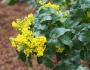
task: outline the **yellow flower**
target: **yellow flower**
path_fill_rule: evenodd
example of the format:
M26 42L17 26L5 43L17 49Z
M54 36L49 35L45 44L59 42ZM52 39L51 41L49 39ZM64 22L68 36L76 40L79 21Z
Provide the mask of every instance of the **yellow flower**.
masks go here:
M90 18L90 12L87 12L87 17Z
M59 12L60 6L59 5L51 4L50 2L46 4L45 5L44 7L48 8L52 8L56 10L56 13Z
M14 21L12 23L12 27L18 28L19 27L17 23Z
M38 53L37 51L37 55L38 57L43 56L43 51L39 51Z
M16 48L19 53L21 51L20 46L17 45L17 48Z
M69 14L70 13L64 13L63 17L67 17Z
M51 7L52 8L57 9L55 10L59 11L60 7L59 5L52 4Z
M14 41L11 42L11 43L13 47L16 47L16 45Z
M27 57L32 53L32 49L28 48L25 48L24 50L24 54L25 53Z
M31 30L30 26L32 22L34 19L34 18L33 14L29 14L28 16L24 17L24 19L20 20L21 19L17 19L15 23L15 21L12 23L13 27L14 27L19 30L20 34L17 35L16 38L11 38L11 42L12 46L18 50L19 53L22 49L23 50L27 57L31 54L36 55L38 57L43 56L44 51L46 47L45 43L47 42L46 37L42 36L34 36L33 32ZM25 47L21 47L22 43L24 46Z
M61 48L57 46L55 46L56 48L56 52L61 53L63 52L65 48Z
M38 37L40 36L36 36L36 37L32 39L31 44L32 47L30 48L34 48L33 52L35 52L37 57L43 56L44 51L46 47L45 45L46 41L46 37L42 36Z
M11 44L15 49L16 47L15 39L14 38L10 38Z
M62 14L62 12L60 11L56 11L56 14Z
M62 21L62 19L68 17L69 15L69 11L68 13L64 13L63 16L60 17L60 21Z
M24 36L19 34L15 39L15 41L19 43L20 44L27 42L27 38Z
M45 3L43 0L39 0L39 4L42 5L46 4Z

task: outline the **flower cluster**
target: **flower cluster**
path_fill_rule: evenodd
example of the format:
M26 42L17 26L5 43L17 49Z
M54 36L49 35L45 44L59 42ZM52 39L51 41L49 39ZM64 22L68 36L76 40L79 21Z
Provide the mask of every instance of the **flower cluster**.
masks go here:
M62 12L58 10L60 10L60 6L58 5L53 4L49 3L51 2L47 3L42 0L39 0L39 4L42 6L44 7L42 8L52 8L56 10L56 13L60 13Z
M64 18L68 17L69 13L70 12L66 13L63 14L62 13L60 10L60 6L58 5L52 4L51 2L47 3L42 0L39 0L39 4L44 8L51 8L55 9L56 12L54 13L58 14L62 14L62 16L61 15L60 21Z
M42 5L46 4L45 3L43 0L39 0L39 4Z
M63 52L65 48L61 48L57 46L55 46L56 48L56 52L61 53Z
M48 8L49 7L54 9L58 12L60 8L60 6L59 5L51 4L50 2L46 4L45 5L44 7Z
M15 23L15 21L12 22L12 26L16 28L16 29L21 33L17 35L16 38L10 38L12 46L18 50L18 52L23 51L25 52L23 53L25 53L27 57L31 54L32 54L38 57L43 56L44 51L46 47L45 44L47 40L46 41L46 37L42 36L36 36L36 38L31 30L30 26L32 22L34 19L34 18L33 14L29 14L28 16L21 20L19 19L17 19Z

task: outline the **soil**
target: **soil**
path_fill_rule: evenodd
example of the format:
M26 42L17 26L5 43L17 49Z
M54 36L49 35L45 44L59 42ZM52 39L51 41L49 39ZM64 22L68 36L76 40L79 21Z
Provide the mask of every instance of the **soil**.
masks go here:
M52 70L46 67L42 64L38 65L40 64L37 64L36 58L33 58L32 60L34 67L32 68L30 68L28 62L23 62L20 60L18 60L16 52L14 48L13 49L10 43L9 38L12 37L16 36L17 33L13 27L12 29L11 22L13 21L17 18L22 18L28 14L30 13L34 13L34 10L29 8L29 5L26 3L19 3L12 6L8 6L4 1L5 0L0 0L0 70Z

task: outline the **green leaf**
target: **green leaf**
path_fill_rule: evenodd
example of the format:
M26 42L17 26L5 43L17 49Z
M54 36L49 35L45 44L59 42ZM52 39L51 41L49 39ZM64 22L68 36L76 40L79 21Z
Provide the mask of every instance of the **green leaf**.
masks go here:
M81 20L80 17L79 19L75 19L72 21L69 19L64 22L64 24L67 24L67 27L71 27L72 28L77 27L78 29L77 25L80 24ZM67 21L69 22L66 22ZM80 27L79 26L79 28L80 28Z
M40 22L41 23L47 20L52 20L52 17L48 15L47 15L43 17Z
M90 37L85 36L81 35L80 35L78 39L81 41L85 42L85 41L90 43Z
M26 56L23 51L20 51L19 53L19 57L24 63L26 60Z
M45 15L50 15L56 12L56 10L52 8L42 8L40 11L40 15L47 14Z
M47 49L48 49L50 54L47 55L52 55L50 56L54 55L56 51L54 42L50 39L47 43Z
M53 67L53 70L61 70L59 65L56 65L54 69Z
M61 28L54 28L50 33L50 37L53 38L57 38L64 34L65 32L70 31L69 29Z
M43 8L39 10L39 14L40 13L39 15L43 15L43 14L50 15L55 13L57 11L55 9L48 7L50 8Z
M85 45L87 46L86 47L90 50L90 43L89 43Z
M59 70L76 70L76 66L67 59L67 60L60 61L60 63L53 69L56 70L56 69ZM59 69L57 69L58 67Z
M90 7L90 3L88 4L81 4L81 9L85 10L86 8Z
M17 49L16 52L18 56L18 60L20 60L19 55L19 53Z
M57 61L59 61L63 58L62 57L60 53L56 53L56 57Z
M52 8L48 8L48 13L49 11L51 15L52 14L56 12L56 10Z
M68 45L71 49L73 45L73 44L72 40L67 36L65 36L65 35L61 37L62 42L66 45Z
M89 31L85 31L81 32L78 38L80 41L85 42L89 42L90 44L90 31L88 30Z
M83 50L81 50L80 53L80 58L83 59L84 59L84 55L85 51Z
M86 67L84 67L80 65L77 69L78 70L90 70Z
M54 56L55 52L54 54L53 50L50 50L50 48L44 52L44 56L50 58L53 56ZM54 50L55 50L55 49L54 48Z
M82 9L78 9L75 14L75 16L77 16L79 18L83 18L83 19L87 18L87 16L83 10Z
M90 0L79 0L79 4L90 4Z
M62 4L62 2L66 1L64 0L53 0L53 3L58 5Z
M64 47L64 45L60 39L59 38L57 39L52 39L52 43L56 46L61 47L59 48Z
M47 67L52 68L54 67L54 65L52 61L48 58L47 57L43 57L43 62Z
M75 36L72 41L73 41L73 46L77 49L83 49L83 43L79 41L77 37Z
M53 18L52 23L54 23L59 20L62 14L52 14L52 20Z
M75 34L77 34L81 32L82 30L86 30L85 27L89 26L86 24L80 24L82 25L74 26Z
M40 25L36 28L42 30L47 30L49 28L44 24L38 24Z
M19 1L17 0L6 0L7 4L9 5L13 5Z
M64 70L75 70L76 68L76 66L69 61L67 60L65 60L63 65L62 66L66 65L65 66L65 69L63 66Z
M87 52L86 50L84 57L85 55L85 59L89 62L87 63L90 63L90 50L88 50Z
M32 62L29 57L28 60L30 67L33 67Z
M37 57L37 61L39 65L40 63L41 65L43 57Z
M48 0L43 0L44 2L48 2Z

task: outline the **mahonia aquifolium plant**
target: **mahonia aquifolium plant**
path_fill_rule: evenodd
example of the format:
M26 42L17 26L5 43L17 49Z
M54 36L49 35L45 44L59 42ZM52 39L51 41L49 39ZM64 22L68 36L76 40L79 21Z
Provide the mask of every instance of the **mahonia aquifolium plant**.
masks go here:
M20 59L25 62L26 60L27 59L31 67L33 67L32 60L31 62L31 57L33 56L38 59L37 60L38 64L44 63L47 67L51 68L54 70L87 70L90 68L84 67L80 64L80 60L82 59L86 59L90 64L90 1L88 0L54 0L51 2L50 2L47 0L35 0L37 5L36 9L36 13L34 15L32 14L28 14L28 16L27 16L22 19L15 19L17 20L12 22L12 27L13 27L20 33L14 38L11 37L10 40L12 45L16 50L19 59ZM52 56L56 57L57 63L58 64L54 64L50 58L54 57Z
M34 17L33 14L29 14L29 15L25 17L22 19L15 19L17 20L12 22L12 27L16 28L17 30L17 32L18 30L20 34L17 35L16 38L10 38L12 46L17 49L18 52L22 51L22 49L27 57L31 54L33 53L33 55L38 57L43 56L44 51L46 47L45 43L47 42L47 38L44 36L37 36L33 35L36 33L34 31L33 33L30 27L31 26L33 21L34 21ZM48 7L55 9L56 10L56 14L57 13L63 14L61 13L63 12L59 11L60 7L59 5L51 4L50 2L46 4L44 1L39 1L39 3L42 7L46 8L50 8ZM57 51L58 52L62 53L64 49L65 48L60 48L57 46L56 45ZM67 16L66 12L65 15Z

